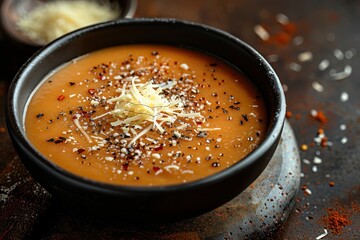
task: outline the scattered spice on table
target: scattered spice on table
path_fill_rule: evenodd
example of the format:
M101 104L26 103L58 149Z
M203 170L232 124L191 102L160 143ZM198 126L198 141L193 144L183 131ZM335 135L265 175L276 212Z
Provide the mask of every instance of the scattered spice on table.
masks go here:
M341 207L338 207L338 209L330 208L327 209L327 215L322 218L322 220L326 226L326 227L331 233L336 235L340 235L345 227L351 224L350 216L345 208Z
M315 119L319 121L320 123L324 124L328 122L328 118L326 116L323 111L311 110L311 116Z
M288 119L292 117L292 112L291 111L287 111L286 114L286 118Z

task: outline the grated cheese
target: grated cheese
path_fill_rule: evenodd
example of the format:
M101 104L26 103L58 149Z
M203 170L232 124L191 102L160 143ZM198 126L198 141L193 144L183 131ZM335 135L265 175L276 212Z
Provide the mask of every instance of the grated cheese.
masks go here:
M74 123L79 130L85 137L88 141L90 143L92 143L92 141L88 134L86 132L80 124L79 120L77 119L79 118L77 118L73 120L74 122Z
M135 83L140 79L137 77L133 77L129 86L125 85L122 87L120 96L107 100L108 103L115 103L114 109L101 115L94 117L93 120L95 120L110 114L117 120L110 122L112 126L128 125L135 126L150 124L150 125L134 137L129 146L131 145L143 135L152 129L159 131L162 135L165 131L162 125L165 123L174 123L178 117L189 118L204 118L199 112L184 112L184 103L174 95L168 98L162 93L163 89L150 81L143 84L141 83Z
M119 15L119 9L115 7L111 8L110 5L101 4L96 1L76 0L78 1L64 1L58 0L56 1L51 1L41 4L18 21L18 28L32 40L41 44L45 44L67 33L86 26L100 22L111 20L117 18Z

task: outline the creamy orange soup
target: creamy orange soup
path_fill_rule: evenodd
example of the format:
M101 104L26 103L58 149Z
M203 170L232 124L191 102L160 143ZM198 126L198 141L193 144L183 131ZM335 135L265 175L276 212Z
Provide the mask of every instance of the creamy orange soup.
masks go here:
M29 140L46 158L65 170L84 178L117 185L142 185L148 186L177 184L196 180L208 176L228 167L239 161L255 149L266 135L268 119L264 100L256 87L240 72L220 60L195 51L172 46L156 45L126 45L99 50L73 60L50 73L41 83L29 101L25 121L26 134Z

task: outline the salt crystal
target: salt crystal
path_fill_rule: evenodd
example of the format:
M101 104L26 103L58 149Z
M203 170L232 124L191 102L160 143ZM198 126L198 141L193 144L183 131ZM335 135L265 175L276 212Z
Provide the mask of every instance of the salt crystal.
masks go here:
M189 66L187 64L183 63L180 65L180 69L181 68L184 70L188 70L189 68Z
M312 109L311 112L310 112L312 117L316 117L318 113L317 112L316 110Z
M315 80L312 84L313 89L317 91L318 92L323 92L324 91L324 87L319 83L316 81Z
M289 23L289 19L286 15L279 13L281 14L277 14L276 17L276 19L279 23L284 25Z
M346 144L348 142L348 138L347 137L343 137L341 140L342 145L343 144Z
M302 44L304 40L305 39L301 36L298 36L293 39L293 44L297 46Z
M327 69L328 68L330 63L329 64L329 60L325 59L321 61L318 66L319 70L323 71Z
M356 51L356 49L349 49L351 50L347 50L345 53L345 57L346 59L350 59L355 55Z
M310 189L306 188L304 191L308 194L311 195L312 193Z
M279 58L279 56L274 54L270 55L268 55L267 58L268 61L271 62L277 62Z
M349 94L346 92L342 92L340 96L340 99L343 103L344 102L348 101L349 97Z
M346 131L347 126L345 124L341 124L340 126L340 130L344 131L345 129Z
M318 170L317 166L313 166L312 169L312 170L315 174Z
M312 52L308 51L301 53L298 55L298 60L301 62L311 61L313 59L313 55Z
M301 71L301 65L300 65L296 63L290 63L289 66L290 69L294 71L299 72Z
M334 49L333 53L335 57L339 60L343 60L344 58L344 53L339 49Z
M309 160L305 159L303 159L303 163L308 164L308 166L311 162Z
M270 37L270 35L263 26L259 25L255 25L254 28L254 32L264 41L268 40Z
M322 163L322 159L316 156L315 156L313 160L313 163L316 164L321 164Z

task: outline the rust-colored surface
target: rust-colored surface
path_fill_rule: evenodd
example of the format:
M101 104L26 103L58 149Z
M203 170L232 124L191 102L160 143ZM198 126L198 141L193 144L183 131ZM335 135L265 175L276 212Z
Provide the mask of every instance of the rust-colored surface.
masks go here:
M301 188L297 195L295 206L287 221L271 239L315 239L327 229L328 233L323 239L360 239L360 224L359 206L360 202L360 148L359 144L360 132L360 103L359 99L360 83L360 30L358 22L360 18L360 2L355 0L335 1L322 0L316 1L307 0L299 1L261 0L257 1L243 0L236 1L228 0L193 0L177 1L155 0L139 0L136 17L172 17L195 21L213 26L229 32L249 43L268 59L278 74L285 87L289 114L288 120L293 128L299 145L306 145L300 153L302 168ZM196 231L181 232L164 236L158 235L150 236L145 232L139 232L130 236L128 231L112 229L104 222L97 226L96 231L91 230L91 221L84 225L70 217L70 210L58 203L50 201L50 196L35 184L20 164L7 134L4 119L4 101L7 87L15 73L33 51L24 49L11 43L0 32L0 52L4 55L0 59L1 76L0 81L0 140L0 239L21 239L25 238L44 239L78 239L87 234L88 238L119 239L125 236L134 239L202 239ZM253 31L256 25L262 26L269 34L268 39L262 39ZM333 232L328 220L335 215L339 214L337 221L332 218L337 230ZM312 110L323 113L321 119L310 115ZM329 65L325 69L322 60L328 60ZM307 58L311 52L311 59L301 58L303 52ZM236 236L228 235L226 239L236 239ZM13 54L5 55L5 50L9 50Z

